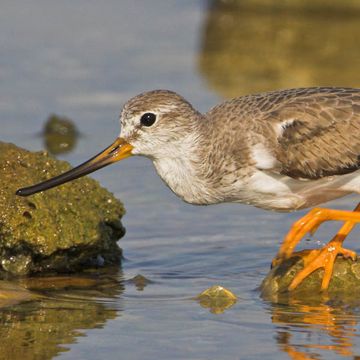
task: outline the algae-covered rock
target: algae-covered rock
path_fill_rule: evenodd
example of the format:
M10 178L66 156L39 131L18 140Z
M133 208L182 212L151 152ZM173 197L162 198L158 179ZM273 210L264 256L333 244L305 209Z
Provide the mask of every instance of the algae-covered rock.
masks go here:
M93 264L100 258L105 265L120 261L121 252L115 242L125 233L120 220L125 211L122 205L111 193L99 186L98 182L86 177L47 191L26 198L15 195L15 191L20 187L29 185L45 180L69 169L70 165L66 162L57 160L43 152L34 153L22 149L14 145L0 142L0 259L1 270L17 275L26 275L30 273L49 271L71 271L76 270L85 265Z
M195 298L199 303L202 307L207 308L213 313L217 314L221 314L227 309L233 306L237 301L237 297L229 290L219 285L214 285L201 293Z
M322 268L315 271L300 283L297 288L290 293L288 287L295 276L299 271L303 269L303 260L294 253L294 256L274 267L268 274L262 283L260 288L262 297L273 301L277 301L283 297L298 295L309 297L313 296L318 297L320 293L321 282L323 277L324 271ZM340 294L343 296L349 296L355 293L357 298L360 291L360 260L355 261L338 256L335 262L332 276L327 293L329 296Z

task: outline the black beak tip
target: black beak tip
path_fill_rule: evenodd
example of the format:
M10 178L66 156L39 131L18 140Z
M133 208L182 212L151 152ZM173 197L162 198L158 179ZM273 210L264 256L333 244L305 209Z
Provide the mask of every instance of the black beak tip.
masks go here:
M18 189L15 193L15 195L19 196L23 196L23 194L22 189Z
M24 197L29 195L24 188L20 188L22 189L18 189L15 194L18 196L20 196Z

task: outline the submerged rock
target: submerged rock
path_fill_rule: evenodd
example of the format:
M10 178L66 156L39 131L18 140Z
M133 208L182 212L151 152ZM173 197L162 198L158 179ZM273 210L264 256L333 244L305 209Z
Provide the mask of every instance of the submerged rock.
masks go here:
M56 160L44 152L30 152L11 144L0 142L0 270L16 275L27 275L31 273L50 271L64 272L77 270L82 267L97 264L100 257L105 265L120 262L121 251L116 242L125 232L120 220L125 211L123 205L110 193L99 185L97 181L86 177L47 191L28 197L20 197L15 195L15 191L20 187L30 185L47 179L67 170L71 167L67 162Z
M296 289L291 292L288 291L288 287L295 276L299 271L303 269L303 259L295 255L272 269L263 281L260 287L262 297L271 301L280 302L290 296L305 297L309 298L313 297L317 298L320 293L320 289L324 271L322 268L315 271L302 282ZM360 291L360 259L355 261L338 256L335 262L332 276L327 293L330 296L334 295L349 296L353 295L357 297Z
M130 283L134 284L138 291L143 291L146 286L152 283L152 281L140 274L139 274L128 280L128 283Z

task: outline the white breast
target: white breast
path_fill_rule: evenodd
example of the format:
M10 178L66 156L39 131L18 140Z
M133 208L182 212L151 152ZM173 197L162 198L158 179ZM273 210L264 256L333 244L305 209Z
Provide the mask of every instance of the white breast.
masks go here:
M169 188L178 196L186 202L199 205L213 203L213 195L211 194L211 190L205 181L198 176L195 166L189 159L181 157L163 157L159 159L154 159L154 165L159 175Z

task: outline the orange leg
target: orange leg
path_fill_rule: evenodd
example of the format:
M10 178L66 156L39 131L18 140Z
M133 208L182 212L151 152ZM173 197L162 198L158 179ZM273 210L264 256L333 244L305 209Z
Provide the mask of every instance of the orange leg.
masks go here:
M343 256L352 258L354 261L356 258L356 253L352 251L343 248L342 243L353 228L356 223L360 222L360 207L360 202L353 212L318 208L311 211L301 219L294 223L291 229L285 238L284 242L281 247L277 256L273 261L273 265L275 265L291 256L296 246L307 232L314 233L322 222L333 220L347 221L333 239L325 246L321 249L300 252L299 254L304 260L304 269L297 274L290 285L288 290L293 290L308 276L314 271L320 268L324 268L324 276L322 281L321 290L327 290L330 281L335 260L338 254L342 254Z

